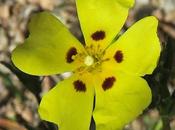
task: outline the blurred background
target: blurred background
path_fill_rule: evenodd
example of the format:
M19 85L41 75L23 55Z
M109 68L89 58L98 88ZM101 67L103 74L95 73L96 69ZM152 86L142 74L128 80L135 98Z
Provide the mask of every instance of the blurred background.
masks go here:
M56 75L48 77L39 77L28 75L23 73L13 66L10 59L12 50L20 43L22 43L26 37L28 37L29 33L27 29L27 25L32 14L45 10L49 10L56 14L59 18L81 42L83 39L79 24L77 17L75 2L74 0L0 0L0 130L56 130L58 129L54 124L40 120L37 112L37 108L43 94L52 88L55 84L57 82L62 79L62 75ZM152 75L147 75L144 77L148 82L152 90L153 95L153 99L151 104L147 110L142 115L125 127L125 130L175 130L175 58L175 0L137 0L135 6L131 9L127 20L121 32L125 32L133 23L146 16L153 15L160 19L158 32L160 40L162 44L162 52L158 67L156 69ZM93 130L94 128L94 124L92 121L91 128Z

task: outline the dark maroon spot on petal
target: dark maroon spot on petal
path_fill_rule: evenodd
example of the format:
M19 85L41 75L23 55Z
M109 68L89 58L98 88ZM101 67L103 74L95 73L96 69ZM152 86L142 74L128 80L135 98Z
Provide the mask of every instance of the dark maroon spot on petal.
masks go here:
M73 56L77 54L77 51L75 47L72 47L72 49L71 47L67 53L66 59L67 63L72 63L74 61Z
M78 80L74 81L73 85L74 83L74 88L75 88L77 92L85 92L86 90L86 86L81 80Z
M115 62L121 63L123 60L123 55L122 51L117 51L114 56L114 59L117 61Z
M97 31L91 35L92 39L96 41L103 40L105 37L105 32L103 31Z
M102 85L103 89L106 91L108 89L112 88L112 86L113 86L115 81L116 81L115 77L109 77L105 79Z

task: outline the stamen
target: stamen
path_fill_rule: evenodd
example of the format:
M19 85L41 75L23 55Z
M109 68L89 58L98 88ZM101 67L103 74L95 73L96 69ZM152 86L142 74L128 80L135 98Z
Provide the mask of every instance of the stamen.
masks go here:
M105 79L102 85L104 91L105 90L106 91L108 89L112 88L112 86L113 86L115 81L116 81L115 77L109 77Z

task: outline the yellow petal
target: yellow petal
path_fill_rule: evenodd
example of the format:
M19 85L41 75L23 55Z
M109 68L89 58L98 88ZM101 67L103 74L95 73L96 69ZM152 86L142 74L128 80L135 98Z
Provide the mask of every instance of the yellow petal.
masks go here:
M78 40L76 40L61 22L54 16L48 12L43 12L33 16L29 25L30 37L25 40L24 44L23 44L19 46L13 51L12 56L12 60L15 65L21 70L27 73L35 75L44 75L55 74L67 71L71 71L75 69L77 66L77 64L71 60L71 53L73 54L78 53L84 49L82 45L80 44Z
M95 109L93 113L93 115L96 125L96 130L122 130L124 126L141 114L144 109L150 104L151 100L151 92L149 87L146 81L140 77L132 76L119 72L114 73L108 70L105 70L100 75L99 73L95 79L96 84L95 87L96 98Z
M109 45L120 30L122 27L127 17L129 8L130 7L133 5L134 1L135 0L123 0L125 1L119 0L76 0L77 8L77 10L81 26L81 28L83 32L87 47L88 46L92 44L97 45L99 44L103 49Z
M62 81L54 88L43 97L41 103L39 107L39 113L42 119L48 121L53 122L58 125L59 129L60 130L89 130L89 128L91 120L93 106L94 96L94 89L91 83L91 81L89 75L74 75L70 78L63 81Z
M135 75L139 75L141 76L147 74L151 74L157 65L157 64L159 57L161 48L159 40L157 36L157 28L158 22L156 18L152 16L144 18L135 24L129 29L113 44L106 50L106 53L104 58L111 59L107 62L104 62L104 66L108 67L110 64L111 68L112 68L116 70L118 69L130 74Z
M134 5L135 1L136 0L117 0L118 2L124 6L128 7L132 7Z

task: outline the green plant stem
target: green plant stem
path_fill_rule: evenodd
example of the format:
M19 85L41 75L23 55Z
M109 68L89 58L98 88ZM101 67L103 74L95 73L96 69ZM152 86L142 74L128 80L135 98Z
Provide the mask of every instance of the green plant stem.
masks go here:
M170 119L168 117L164 118L166 117L162 117L162 119L163 125L162 130L171 130L170 123Z

